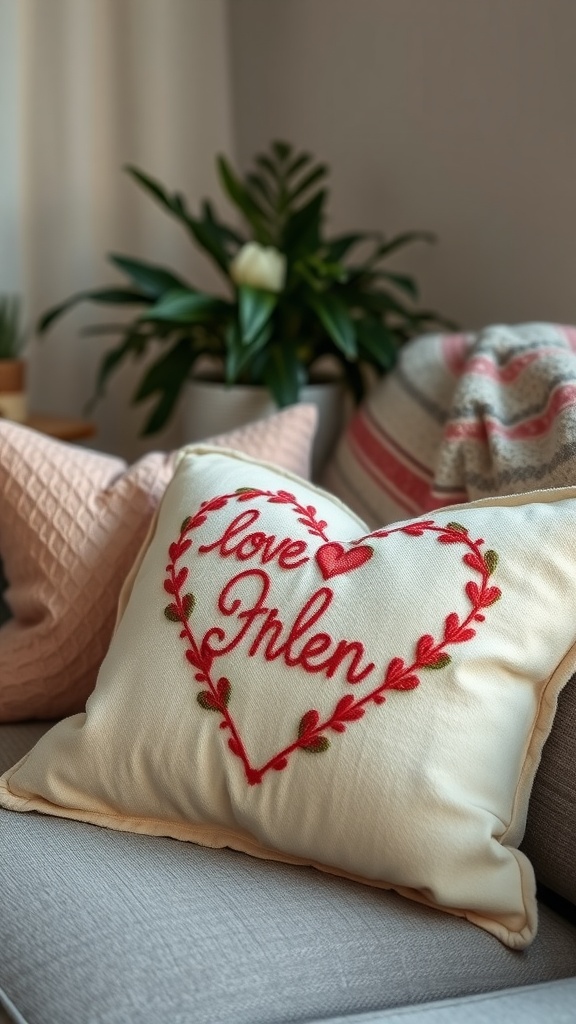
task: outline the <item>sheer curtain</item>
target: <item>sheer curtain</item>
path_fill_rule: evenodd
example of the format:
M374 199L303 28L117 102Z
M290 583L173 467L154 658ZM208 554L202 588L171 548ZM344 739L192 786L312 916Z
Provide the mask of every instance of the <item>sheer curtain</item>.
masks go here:
M186 194L194 208L201 197L219 195L214 170L215 153L233 154L230 78L225 0L0 0L0 151L0 291L19 289L25 297L28 320L32 325L40 312L78 290L119 280L104 258L108 251L130 254L174 267L204 286L215 284L210 271L176 223L158 209L121 170L131 162ZM104 307L85 307L61 320L42 341L31 340L27 351L33 409L78 416L92 392L99 358L110 340L78 337L78 327L102 319ZM144 448L136 439L144 410L129 408L130 395L141 366L128 367L112 380L105 398L95 409L99 447L132 457ZM153 442L160 447L180 442L178 422Z

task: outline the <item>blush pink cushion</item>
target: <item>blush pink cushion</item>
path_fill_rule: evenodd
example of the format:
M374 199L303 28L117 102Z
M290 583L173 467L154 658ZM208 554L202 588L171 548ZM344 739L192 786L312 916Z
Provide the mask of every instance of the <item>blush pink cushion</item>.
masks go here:
M0 552L9 586L5 595L14 617L0 629L0 722L37 718L55 718L81 711L91 691L113 631L118 597L124 580L142 544L155 511L174 471L175 453L150 453L130 467L121 459L57 441L5 420L0 422ZM214 439L211 443L272 461L299 474L307 475L316 418L315 407L300 405Z

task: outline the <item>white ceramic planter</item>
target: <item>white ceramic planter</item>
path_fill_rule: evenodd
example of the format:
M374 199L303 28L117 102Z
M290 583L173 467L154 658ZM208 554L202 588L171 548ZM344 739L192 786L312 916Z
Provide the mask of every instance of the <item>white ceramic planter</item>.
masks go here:
M266 388L258 386L240 385L227 386L217 382L193 380L186 387L181 407L181 421L185 443L190 443L227 431L276 413L278 409ZM345 390L342 381L306 385L301 391L301 401L314 404L318 407L319 420L312 458L312 473L315 478L324 466L344 425L345 417Z

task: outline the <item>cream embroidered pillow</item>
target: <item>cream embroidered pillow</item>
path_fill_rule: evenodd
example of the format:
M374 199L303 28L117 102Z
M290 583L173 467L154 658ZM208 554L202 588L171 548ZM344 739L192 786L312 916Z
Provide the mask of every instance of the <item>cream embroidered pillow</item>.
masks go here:
M534 875L527 858L519 852L531 785L560 690L575 668L576 604L576 488L477 502L369 533L363 523L335 499L300 479L244 457L199 448L183 457L161 505L156 527L86 711L56 725L0 782L0 804L12 810L36 810L118 829L161 835L317 867L365 881L470 919L516 949L532 941L537 927Z

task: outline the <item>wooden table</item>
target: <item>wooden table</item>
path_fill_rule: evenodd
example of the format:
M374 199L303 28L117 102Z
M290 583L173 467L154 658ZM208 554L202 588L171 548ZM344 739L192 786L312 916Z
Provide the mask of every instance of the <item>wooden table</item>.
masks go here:
M30 414L25 422L26 426L52 437L67 441L76 441L92 437L97 432L94 424L83 419L41 414Z

